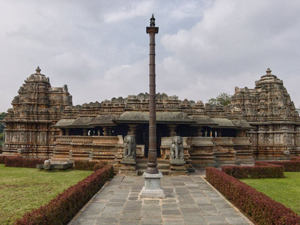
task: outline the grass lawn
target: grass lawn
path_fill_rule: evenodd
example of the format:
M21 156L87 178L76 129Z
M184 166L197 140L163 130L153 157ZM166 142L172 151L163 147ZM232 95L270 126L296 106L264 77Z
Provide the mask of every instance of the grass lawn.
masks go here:
M73 170L49 172L50 171L40 171L36 169L28 168L23 168L5 167L4 164L0 164L0 224L12 224L25 213L37 208L47 203L56 196L61 193L66 189L82 180L94 171L85 171Z
M281 203L292 210L300 215L300 172L284 172L286 178L281 178L251 179L242 179L243 182L261 192L267 195L276 201Z

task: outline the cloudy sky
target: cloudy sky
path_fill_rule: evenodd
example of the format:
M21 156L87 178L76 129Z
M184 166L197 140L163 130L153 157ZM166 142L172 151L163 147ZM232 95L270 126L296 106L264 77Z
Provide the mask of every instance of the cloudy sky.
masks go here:
M148 91L148 68L149 38L145 31L153 12L160 31L156 37L157 92L178 95L180 99L199 100L205 102L223 92L233 95L235 86L253 88L256 82L265 72L268 67L283 81L296 107L300 106L299 90L300 80L300 0L262 0L258 1L248 0L134 0L50 0L0 0L0 93L1 99L0 112L8 109L19 88L30 74L34 73L37 66L42 69L42 73L49 77L52 87L59 87L67 84L75 105L90 102L101 101L115 97L133 95Z

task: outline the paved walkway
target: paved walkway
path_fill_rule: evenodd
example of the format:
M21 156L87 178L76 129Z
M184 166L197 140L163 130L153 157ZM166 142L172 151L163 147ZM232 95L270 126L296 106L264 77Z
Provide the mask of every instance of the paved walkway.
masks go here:
M186 176L164 176L161 181L162 186L166 195L166 199L140 199L139 194L144 184L144 179L140 176L135 177L123 176L116 176L104 186L70 223L70 225L74 225L107 224L111 225L116 224L123 225L162 224L166 225L211 224L219 225L230 224L242 225L244 224L253 224L233 206L211 186L206 182L200 172Z

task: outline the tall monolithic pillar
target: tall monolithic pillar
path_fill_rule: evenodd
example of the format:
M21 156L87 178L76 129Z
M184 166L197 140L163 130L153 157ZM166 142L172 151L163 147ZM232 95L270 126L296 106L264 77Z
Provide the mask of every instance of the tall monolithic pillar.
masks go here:
M158 27L155 27L155 19L153 14L150 20L150 27L147 27L146 30L150 37L150 43L149 66L149 87L150 91L149 108L149 139L148 162L148 166L146 172L142 175L145 179L145 185L141 192L140 197L144 198L166 198L163 190L161 187L160 179L163 177L162 173L158 171L157 166L157 160L156 137L156 99L155 68L155 36L158 32Z
M149 90L150 94L149 105L149 139L148 162L148 167L146 171L146 173L151 174L157 174L159 173L157 167L157 160L156 137L156 83L155 78L156 80L155 65L155 34L157 34L159 29L158 27L155 27L155 19L153 14L150 20L150 27L145 28L147 33L148 33L150 38L150 42L149 47L150 47L149 60Z

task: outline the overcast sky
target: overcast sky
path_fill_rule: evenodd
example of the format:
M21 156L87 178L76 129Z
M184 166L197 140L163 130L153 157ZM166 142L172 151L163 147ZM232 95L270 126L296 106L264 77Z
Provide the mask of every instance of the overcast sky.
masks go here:
M145 31L153 12L160 32L156 35L156 58L157 92L177 95L180 99L199 100L205 102L223 92L233 95L235 86L253 88L256 82L265 72L268 67L282 80L296 106L300 106L299 90L300 82L300 0L283 1L279 0L211 0L104 0L50 0L0 0L0 94L1 98L0 111L5 111L11 107L11 102L24 80L40 66L42 73L49 77L52 87L61 87L67 83L74 105L104 100L121 96L136 95L142 92L148 92L149 71L148 66L149 38Z

